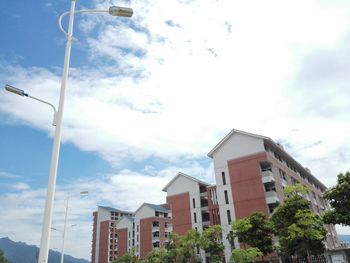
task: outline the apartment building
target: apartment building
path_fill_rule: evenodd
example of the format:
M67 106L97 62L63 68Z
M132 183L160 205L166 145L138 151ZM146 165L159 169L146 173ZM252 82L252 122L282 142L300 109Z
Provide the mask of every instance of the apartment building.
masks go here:
M91 263L106 263L111 261L103 261L123 254L128 250L134 247L137 255L143 258L154 248L163 247L170 232L182 235L192 228L200 232L211 225L220 224L223 230L223 236L222 241L225 247L225 261L228 262L231 255L232 248L226 237L231 230L231 220L241 219L256 211L261 211L268 215L284 200L283 190L285 186L299 183L308 187L311 193L304 197L311 202L312 209L319 215L329 208L327 203L322 199L322 193L326 188L310 171L299 163L284 150L283 146L267 137L237 130L233 130L222 139L207 155L213 159L216 185L212 185L180 172L162 189L166 194L166 204L158 205L143 203L133 214L125 212L118 222L113 222L115 229L110 227L106 240L99 239L100 246L107 247L108 254L98 249L97 243L98 233L95 229L95 217L94 215L93 257L98 258L97 249L104 260L96 260ZM326 243L327 248L332 249L340 246L334 226L327 226L328 233ZM199 251L201 258L205 263L205 256L204 251ZM96 221L97 225L105 222L106 219Z
M131 212L124 211L109 207L102 206L98 206L98 210L93 213L93 233L92 240L91 263L103 263L110 262L117 258L117 248L118 250L117 242L118 232L116 226L117 221L125 216L132 216Z
M307 186L310 191L309 195L304 197L311 201L314 212L320 215L324 210L328 209L328 205L322 197L322 192L326 190L326 186L321 183L316 177L311 174L310 170L304 167L286 152L281 144L275 142L268 137L236 130L232 130L229 134L222 139L207 155L213 159L215 175L218 205L223 231L223 235L227 235L231 229L230 222L236 219L240 219L248 216L255 211L261 211L268 215L272 213L273 209L284 200L283 188L287 185L301 184ZM328 231L326 247L331 249L340 246L334 226L327 226ZM231 252L231 248L228 240L222 239L225 246L225 255L227 260Z

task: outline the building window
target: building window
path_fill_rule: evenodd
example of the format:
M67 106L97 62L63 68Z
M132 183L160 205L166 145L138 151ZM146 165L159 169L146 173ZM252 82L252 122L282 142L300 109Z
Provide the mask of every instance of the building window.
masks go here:
M139 232L139 225L137 225L137 232Z
M231 215L230 210L227 210L227 216L228 224L231 224Z
M274 191L276 191L275 183L273 182L269 182L264 184L265 190L265 192Z
M197 217L195 211L194 214L194 223L197 223Z
M299 184L299 181L293 178L291 178L293 186L294 185Z
M153 248L159 248L160 247L160 243L158 241L153 243Z
M155 216L159 216L159 212L157 210L155 213Z
M287 177L285 172L283 170L279 169L279 173L281 178L286 181L287 181Z
M193 208L195 208L195 198L192 199L193 204Z
M225 172L220 173L222 174L222 179L223 185L226 185L226 181Z
M157 221L153 221L155 222L152 222L153 227L159 227L159 222Z
M225 199L225 203L228 204L229 204L228 193L226 189L224 192Z

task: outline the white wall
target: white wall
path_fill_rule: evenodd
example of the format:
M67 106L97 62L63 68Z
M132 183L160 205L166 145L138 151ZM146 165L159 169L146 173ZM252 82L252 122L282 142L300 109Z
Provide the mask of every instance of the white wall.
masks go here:
M195 193L198 187L198 182L184 176L181 175L177 177L167 189L167 195L170 196L179 194L187 192L194 193Z
M234 159L245 156L265 151L263 141L262 139L255 137L239 133L233 133L229 139L213 154L214 165L218 167L226 165L227 160Z

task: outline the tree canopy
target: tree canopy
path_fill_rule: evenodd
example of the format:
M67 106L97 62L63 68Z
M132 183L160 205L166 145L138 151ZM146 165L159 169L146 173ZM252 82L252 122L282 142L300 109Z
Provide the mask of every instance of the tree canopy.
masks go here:
M320 255L325 249L323 242L326 237L326 231L320 218L310 210L310 202L303 198L303 195L309 191L306 187L299 185L285 187L285 194L286 197L283 204L279 205L274 211L271 217L271 220L274 225L277 236L278 234L281 252L287 255L296 255L306 259L310 255Z
M332 224L340 224L350 226L350 172L346 172L345 174L339 174L338 176L337 185L331 188L324 193L324 198L328 200L332 209L324 214L323 219L325 223Z
M273 234L273 225L266 217L262 212L255 212L246 218L234 221L232 224L233 235L237 237L239 242L245 243L253 247L257 248L265 255L269 254L274 250L272 234Z
M221 241L222 237L222 230L220 225L214 225L204 230L200 238L200 247L206 252L210 253L209 258L209 262L213 263L218 262L222 262L222 258L224 249L224 247Z
M0 248L0 263L10 263L5 257L4 253Z
M231 257L230 262L235 263L251 263L256 261L254 260L258 257L263 255L263 254L258 248L252 247L251 248L243 249L234 249Z

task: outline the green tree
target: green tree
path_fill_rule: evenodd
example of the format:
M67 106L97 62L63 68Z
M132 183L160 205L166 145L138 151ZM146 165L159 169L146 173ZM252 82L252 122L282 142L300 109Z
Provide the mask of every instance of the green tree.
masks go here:
M271 217L272 222L279 239L280 248L282 253L288 255L296 255L307 260L309 255L320 255L325 249L323 242L326 237L326 230L324 229L322 220L310 210L310 202L303 198L303 194L307 194L308 190L306 187L299 185L285 187L285 198L284 203L278 206L274 211Z
M199 250L200 242L200 233L193 229L187 232L185 236L180 236L180 244L179 249L181 261L177 262L190 263L201 262L200 259L197 254L198 254Z
M137 256L135 254L135 250L134 248L126 252L123 256L119 257L111 263L134 263L138 262Z
M350 226L350 172L346 172L345 174L339 174L338 176L337 185L331 188L325 192L324 197L325 199L329 200L330 205L332 210L326 212L323 217L324 222L328 224L340 224Z
M220 225L213 225L204 230L200 238L200 247L206 252L210 253L209 260L210 263L222 262L222 258L224 249L224 247L221 241L222 237L222 230Z
M200 258L196 255L199 250L200 244L200 235L197 231L193 230L189 230L185 235L181 236L174 233L170 235L169 240L165 247L167 251L169 260L168 262L181 263L193 263L200 262Z
M262 212L255 212L248 217L243 219L237 220L232 223L233 236L237 237L239 242L248 244L252 247L255 247L259 249L259 251L266 255L274 251L273 242L273 225L266 217Z
M168 252L165 248L160 248L162 249L154 249L146 256L147 257L140 262L142 263L160 263L169 262L173 262Z
M263 254L258 248L252 247L251 248L243 249L234 249L231 257L230 262L239 263L250 263L255 262L255 259L260 256L263 256Z
M10 263L5 257L4 253L0 248L0 263Z

